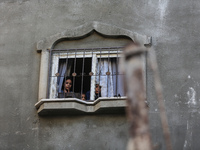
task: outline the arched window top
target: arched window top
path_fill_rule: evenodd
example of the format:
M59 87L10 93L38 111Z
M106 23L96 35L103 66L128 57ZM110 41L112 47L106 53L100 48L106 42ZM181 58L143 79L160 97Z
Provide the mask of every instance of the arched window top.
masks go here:
M68 38L69 39L75 39L87 37L89 35L94 31L95 31L105 36L110 37L114 37L125 36L129 37L132 41L140 43L142 45L150 44L152 38L145 35L137 34L139 33L135 32L122 28L115 26L94 21L95 22L90 22L77 27L72 29L68 29L56 34L39 41L37 44L37 51L39 51L53 48L55 44L57 44L60 40Z

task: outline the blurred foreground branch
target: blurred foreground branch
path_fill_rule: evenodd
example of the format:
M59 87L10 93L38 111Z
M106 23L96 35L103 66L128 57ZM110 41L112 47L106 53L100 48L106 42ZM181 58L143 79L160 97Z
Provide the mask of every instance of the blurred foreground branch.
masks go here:
M146 95L144 84L144 60L142 56L143 55L144 55L145 49L134 43L129 45L124 49L124 60L122 64L123 64L124 71L126 75L125 78L125 87L127 94L128 99L127 101L128 105L127 110L128 120L130 123L130 138L128 144L127 150L152 150L151 138L150 137L148 122L148 112L146 107L147 107L145 103Z
M145 55L147 51L147 48L134 43L131 44L124 48L124 57L122 61L121 67L126 74L125 79L125 87L127 94L128 99L127 101L128 105L127 110L128 121L130 122L130 138L128 143L127 150L152 150L152 144L150 135L149 130L148 117L148 113L147 106L145 102L146 98L146 94L144 81L145 75L145 64L144 66L145 59ZM172 150L171 144L168 124L166 115L164 107L164 103L162 94L162 90L159 75L157 65L155 54L153 50L151 50L150 55L150 61L154 75L155 85L157 97L159 105L161 121L165 139L167 150Z

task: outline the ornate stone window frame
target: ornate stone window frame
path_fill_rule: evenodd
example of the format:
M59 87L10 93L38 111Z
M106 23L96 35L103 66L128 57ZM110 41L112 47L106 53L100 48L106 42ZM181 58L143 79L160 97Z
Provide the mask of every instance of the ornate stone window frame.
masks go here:
M107 109L115 111L108 111L111 112L117 112L117 109L122 110L126 105L125 98L113 98L103 99L99 98L99 99L93 102L89 102L81 101L75 98L67 99L47 99L48 82L49 54L49 49L51 49L62 39L69 38L73 38L84 37L91 33L91 32L95 31L103 35L114 37L125 36L129 37L132 41L140 43L142 45L151 45L151 37L144 35L139 34L135 32L122 28L115 26L94 21L95 22L90 22L72 29L68 29L62 32L56 34L52 36L46 38L42 40L37 43L37 52L41 52L40 74L39 85L38 102L35 104L38 114L42 115L61 114L65 113L69 114L78 113L95 113L99 112L101 113L103 109L105 113ZM143 63L146 65L146 62Z

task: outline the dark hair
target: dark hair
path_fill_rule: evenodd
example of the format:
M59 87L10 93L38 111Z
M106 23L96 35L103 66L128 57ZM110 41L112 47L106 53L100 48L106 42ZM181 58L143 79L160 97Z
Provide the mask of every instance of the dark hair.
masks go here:
M102 86L97 83L96 85L95 83L95 87L97 87L97 85L100 89Z
M65 76L65 81L69 79L72 81L72 78L68 76L66 78Z

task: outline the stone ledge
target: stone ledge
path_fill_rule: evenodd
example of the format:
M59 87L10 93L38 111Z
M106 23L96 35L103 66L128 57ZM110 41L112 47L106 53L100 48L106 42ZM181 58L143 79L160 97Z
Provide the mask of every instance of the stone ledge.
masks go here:
M108 98L106 97L102 97L94 101L84 101L79 99L73 98L53 99L42 99L38 102L35 105L36 108L39 115L70 115L77 114L75 115L88 114L103 114L118 113L123 114L125 113L126 101L126 97L117 98L115 97Z

